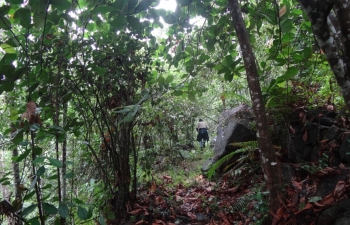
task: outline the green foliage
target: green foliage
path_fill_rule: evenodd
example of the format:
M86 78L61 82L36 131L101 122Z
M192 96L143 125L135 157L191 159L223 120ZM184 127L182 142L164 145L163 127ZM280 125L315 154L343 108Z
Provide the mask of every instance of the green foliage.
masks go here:
M216 161L213 165L210 166L207 173L209 180L213 176L217 169L221 167L223 164L234 156L238 154L241 158L244 157L251 152L255 151L257 148L257 142L255 141L251 141L247 142L243 142L235 143L230 144L238 149L234 151ZM238 158L237 162L239 160Z

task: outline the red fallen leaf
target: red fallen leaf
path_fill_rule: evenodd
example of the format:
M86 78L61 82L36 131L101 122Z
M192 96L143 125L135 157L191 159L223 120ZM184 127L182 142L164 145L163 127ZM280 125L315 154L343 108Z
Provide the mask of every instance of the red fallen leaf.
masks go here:
M158 205L159 205L164 202L164 198L163 200L162 196L156 196L155 200L155 204Z
M143 209L138 209L128 212L128 214L135 215L139 214L142 210Z
M148 222L144 220L140 220L142 221L138 221L137 223L134 224L137 225L148 224Z
M333 194L330 194L326 196L321 200L317 202L321 204L324 205L329 205L333 203L334 203L335 200Z
M282 207L278 209L276 213L273 217L273 219L272 224L276 224L280 221L283 216L284 212L284 208Z

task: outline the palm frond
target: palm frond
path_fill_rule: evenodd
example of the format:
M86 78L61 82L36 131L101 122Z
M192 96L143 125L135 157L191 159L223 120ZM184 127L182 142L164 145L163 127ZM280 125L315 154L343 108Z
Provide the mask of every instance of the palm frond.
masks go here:
M257 141L247 141L249 142L244 142L232 143L228 144L237 147L241 148L239 149L234 151L227 155L223 157L217 161L208 169L208 173L207 173L209 180L213 176L216 170L228 160L232 158L235 155L241 153L247 153L242 155L242 157L245 157L246 155L248 153L253 152L257 147L258 146Z

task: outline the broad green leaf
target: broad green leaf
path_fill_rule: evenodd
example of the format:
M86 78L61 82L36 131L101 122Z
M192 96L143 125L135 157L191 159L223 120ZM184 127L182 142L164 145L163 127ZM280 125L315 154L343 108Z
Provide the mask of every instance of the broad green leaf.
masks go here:
M139 19L136 18L132 16L128 16L127 19L129 26L135 30L139 30L142 29L142 25L139 20Z
M138 0L130 0L126 1L128 2L128 13L134 13L135 12L135 8L138 2Z
M6 30L10 30L11 28L11 24L9 20L5 17L2 15L0 15L0 28Z
M228 68L231 68L231 64L233 63L233 59L231 55L226 55L228 56L225 56L222 62L223 65Z
M174 96L181 96L183 93L183 91L179 90L177 90L173 92Z
M57 211L56 207L50 204L46 203L42 203L43 211L44 209L45 214L49 215L53 215L57 213Z
M17 57L17 55L15 54L5 54L2 58L0 62L0 68L4 65L12 65L12 64Z
M121 14L118 15L118 16L114 18L111 22L109 22L111 26L115 28L115 29L119 29L125 26L126 24L127 26L127 20L125 15Z
M93 23L88 23L86 27L88 31L92 32L92 30L93 32L95 28L95 24Z
M32 196L34 196L36 192L35 193L35 189L34 191L30 192L24 196L23 201L29 200Z
M58 168L62 168L63 165L62 162L56 159L52 158L48 158L49 161L51 165L52 165Z
M39 177L44 174L46 170L44 166L42 166L37 170L37 174L35 174Z
M188 95L188 99L191 101L195 102L196 101L195 94L193 92L189 92Z
M44 28L45 22L45 13L39 13L35 12L33 16L33 20L34 24L37 29L41 29Z
M35 210L35 209L37 206L37 204L32 204L34 205L31 205L23 209L22 214L23 217L25 217Z
M295 76L298 72L299 71L298 68L294 67L289 67L284 75L277 78L276 80L276 84L286 81Z
M23 154L19 155L17 159L16 158L16 162L20 162L28 156L31 151L31 150L29 147Z
M31 14L29 9L25 8L19 8L14 14L14 19L19 19L20 21L20 25L21 25L25 28L30 29L31 27Z
M68 209L67 205L64 204L60 202L59 204L58 211L60 215L62 218L66 218L67 217L69 213L69 209Z
M50 0L50 4L54 7L52 8L56 8L62 11L66 10L71 8L71 3L65 0Z
M24 129L19 129L18 132L12 140L15 144L18 144L23 141L23 137Z
M6 2L13 4L22 4L23 2L23 0L6 0Z
M35 158L35 160L33 162L34 165L44 162L45 158L41 157L39 157Z
M102 225L106 225L106 223L104 218L101 214L101 216L99 216L97 220L98 220L98 222Z
M178 22L178 18L175 16L170 14L163 17L163 18L165 22L169 24L173 24L177 22Z
M64 177L68 179L73 177L74 175L74 173L70 172L68 173L64 176Z
M83 220L87 220L88 218L88 211L84 208L80 206L79 205L77 213L80 219Z
M52 184L49 184L45 185L43 188L42 186L42 190L48 189L54 186Z
M71 92L67 94L62 97L62 103L66 103L72 99L72 94L74 93Z
M4 15L8 14L9 11L11 7L8 5L4 5L0 7L0 16L4 16Z
M233 79L233 73L229 72L226 72L224 76L225 80L231 82Z
M36 218L33 218L29 220L30 224L31 225L40 225L40 222L38 217L34 217Z
M104 76L106 72L106 68L101 67L97 67L96 69L96 73L97 72L99 76Z
M43 151L44 150L40 147L36 146L34 148L34 154L37 155L41 155Z

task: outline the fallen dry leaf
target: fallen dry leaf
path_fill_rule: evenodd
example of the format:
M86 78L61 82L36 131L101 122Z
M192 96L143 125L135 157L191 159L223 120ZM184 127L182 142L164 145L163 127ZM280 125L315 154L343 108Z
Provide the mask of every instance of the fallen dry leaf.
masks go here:
M138 221L138 222L134 224L137 225L150 224L146 221L144 220L140 220L142 221Z
M128 214L135 215L139 214L142 210L143 209L138 209L128 212Z
M333 195L337 198L339 198L343 193L344 195L345 187L345 181L340 180L340 182L339 180L334 190Z
M163 200L162 196L156 196L155 200L155 204L158 205L162 204L164 202L164 198Z

